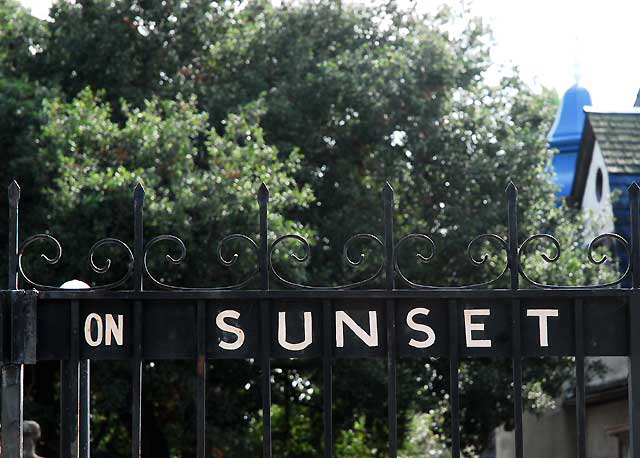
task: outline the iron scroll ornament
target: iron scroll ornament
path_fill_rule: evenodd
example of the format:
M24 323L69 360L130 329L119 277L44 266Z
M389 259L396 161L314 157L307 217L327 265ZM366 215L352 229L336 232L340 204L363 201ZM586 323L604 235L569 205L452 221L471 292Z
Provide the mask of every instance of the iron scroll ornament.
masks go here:
M506 259L502 270L499 275L492 279L487 281L473 284L457 286L447 286L427 285L412 281L403 272L399 265L397 253L402 245L408 240L414 239L427 241L430 247L429 255L425 256L421 253L416 253L416 257L419 263L427 264L436 256L436 245L432 238L425 234L411 233L399 239L395 246L394 255L394 266L396 275L408 286L415 289L464 289L478 287L485 287L496 283L506 275L509 269L509 265ZM479 267L485 264L489 258L489 254L485 253L478 259L474 257L472 252L474 245L484 240L497 242L501 249L503 249L508 259L508 252L509 248L506 240L496 234L486 233L477 236L471 240L467 247L466 254L469 261L474 265Z
M161 235L155 237L148 242L145 248L143 262L144 270L146 275L154 285L163 289L171 290L212 291L239 289L249 284L259 273L257 266L248 276L238 283L229 286L211 287L186 287L167 284L157 279L151 272L148 266L148 255L151 248L158 243L165 241L171 242L177 245L180 251L179 257L174 257L167 253L165 257L171 264L176 265L180 264L186 257L187 251L185 244L180 238L172 235ZM257 258L258 252L258 248L256 242L248 236L241 234L230 234L223 238L218 245L217 254L218 261L225 267L232 267L236 262L239 257L238 253L234 253L230 259L225 258L223 252L225 244L232 240L239 240L247 242L253 250Z
M488 281L460 286L444 286L424 284L412 280L403 272L398 259L399 249L411 240L426 242L429 248L428 254L415 253L417 261L422 264L430 263L436 256L436 245L432 238L425 234L413 233L403 236L394 245L392 234L393 190L388 184L383 192L385 208L384 219L385 223L384 240L370 233L360 233L349 238L343 246L342 257L351 268L361 266L367 257L363 251L357 258L352 257L353 245L356 241L367 241L382 249L381 263L364 279L336 286L321 286L307 285L293 281L276 268L275 253L284 241L291 240L301 245L304 251L302 255L290 252L290 257L299 263L309 260L311 249L308 241L300 235L290 234L279 236L269 245L267 241L267 215L268 191L264 183L257 194L260 207L260 246L251 238L242 234L232 234L223 238L218 245L217 256L219 262L226 267L233 267L239 258L238 252L226 258L223 249L229 241L236 240L249 244L250 251L254 251L257 261L255 267L249 274L236 284L217 287L186 287L168 284L152 273L148 264L149 253L153 247L162 242L170 242L179 248L178 256L166 254L165 259L172 264L180 264L186 257L187 251L184 242L178 237L171 235L161 235L151 239L143 248L141 219L144 191L139 184L134 191L134 206L136 217L136 256L126 243L116 238L104 238L95 243L89 250L88 261L90 269L97 274L104 274L110 271L113 262L107 257L100 265L96 261L98 250L107 246L114 247L124 252L128 260L126 271L118 280L106 284L89 287L84 291L116 289L124 285L134 276L145 276L158 288L173 290L189 290L206 291L239 289L248 285L259 275L272 276L285 287L318 290L352 289L369 285L381 277L384 271L386 276L395 276L412 289L465 289L491 286L507 275L509 270L513 279L519 277L532 287L549 289L604 288L618 285L631 276L633 271L631 243L619 234L611 233L600 234L589 243L586 250L589 262L599 266L607 261L607 255L597 256L594 250L605 241L621 245L627 257L623 272L613 280L598 284L576 286L547 284L534 280L526 271L523 261L535 241L549 241L553 246L553 253L545 252L539 254L546 263L555 263L560 259L561 249L559 241L553 236L546 234L531 235L518 245L514 234L518 234L516 218L517 190L512 183L507 187L509 231L511 240L492 233L481 234L471 240L467 247L466 254L469 261L478 268L486 264L490 256L485 252L478 257L473 255L474 249L482 241L493 243L506 253L505 262L498 275ZM24 264L25 253L35 243L47 243L55 249L53 256L41 252L40 257L49 265L58 264L62 257L62 246L56 238L48 234L41 233L27 238L19 247L10 263L27 283L40 290L56 290L67 289L36 281L27 271ZM19 186L14 181L9 188L10 217L17 223L19 195ZM629 188L632 214L640 213L640 188L635 183Z
M606 283L576 286L547 284L535 281L525 271L522 261L530 245L537 240L547 240L551 242L555 251L553 255L543 253L539 254L546 263L555 263L560 259L561 249L559 241L554 237L548 234L536 234L527 238L518 248L518 272L525 281L533 287L551 289L606 288L620 284L631 273L631 251L628 243L620 234L610 233L605 233L599 235L592 240L587 247L587 257L592 264L601 265L609 258L605 255L598 259L594 258L594 248L606 239L619 243L624 249L627 256L627 262L623 273L613 280ZM472 253L472 247L482 239L491 240L497 242L507 255L502 271L493 279L483 282L474 284L457 286L440 286L423 284L410 280L402 271L398 263L397 256L394 260L395 273L408 286L415 289L463 289L489 286L496 283L505 276L509 270L508 255L509 246L506 240L495 234L482 234L472 239L467 248L467 258L473 265L482 266L488 259L488 254L484 253L479 259L475 258ZM418 239L427 241L431 249L427 256L416 252L417 261L421 263L428 263L436 256L436 245L430 237L424 234L408 234L399 240L396 246L396 251L408 239Z
M408 286L415 289L461 289L488 286L495 283L506 275L507 271L511 271L512 280L520 276L529 284L534 287L551 289L606 288L620 284L630 275L632 270L630 245L624 237L614 233L608 233L600 234L591 241L587 248L587 255L590 262L597 265L601 265L608 259L605 254L599 259L595 259L593 250L598 244L607 239L621 244L627 254L627 264L623 273L614 280L599 284L574 286L562 285L554 285L537 282L529 277L523 268L522 259L531 243L538 239L550 240L553 244L556 252L552 257L545 253L540 254L544 261L550 263L558 262L561 252L560 244L556 238L547 234L536 234L527 238L520 246L517 242L517 188L512 182L506 187L506 192L508 201L507 210L509 233L512 240L505 239L495 234L483 234L476 237L470 242L467 248L467 257L475 266L481 266L487 261L488 255L484 253L480 259L474 258L471 250L474 244L483 239L496 241L504 250L506 254L505 266L500 274L492 280L476 284L453 287L447 287L421 284L410 280L401 270L397 261L398 248L407 240L412 239L426 240L430 246L430 252L428 256L417 253L418 262L429 263L436 255L436 245L430 237L424 234L409 234L399 240L394 250L394 267L396 275ZM630 194L637 208L640 195L640 188L634 182L629 189Z
M522 258L526 253L528 246L533 242L537 240L547 240L551 242L555 251L551 257L546 253L539 254L543 260L548 263L554 263L559 260L561 253L561 247L559 241L553 236L546 234L536 234L529 237L521 244L518 250L518 267L519 273L524 280L531 285L537 288L555 289L602 288L606 288L620 284L631 273L631 250L628 241L618 234L612 233L605 233L599 235L592 239L586 249L588 259L592 264L599 265L603 264L608 258L604 253L600 259L594 259L594 248L603 241L608 239L615 243L619 243L625 250L627 262L624 272L612 281L600 284L582 285L578 286L545 284L535 281L528 276L523 267Z
M346 284L334 286L318 286L306 285L294 282L285 278L284 275L277 271L273 262L273 255L278 245L285 240L294 240L300 243L304 248L304 253L301 257L291 251L289 256L299 263L305 262L310 256L310 245L305 238L297 234L287 234L279 237L271 244L269 251L269 268L271 272L280 283L290 288L325 290L353 289L367 285L375 281L382 273L384 269L384 258L375 272L365 279ZM352 244L357 240L368 240L372 241L381 248L384 248L384 244L379 238L374 235L366 233L360 233L349 238L344 244L342 253L343 259L349 266L354 267L360 266L367 256L361 252L357 260L352 259L349 253Z
M83 288L82 291L91 291L115 289L124 284L130 279L133 274L134 255L127 244L120 240L115 238L104 238L95 243L89 250L89 265L92 270L99 274L105 274L110 270L112 263L111 258L106 258L103 266L97 265L95 261L95 253L100 247L111 245L123 249L128 257L127 271L119 280L103 285L92 286L88 288ZM20 273L24 280L36 288L42 290L70 290L67 288L62 288L58 286L48 285L37 282L30 277L26 272L23 263L23 258L25 250L31 245L42 240L53 245L56 251L54 257L49 257L45 253L41 253L40 257L49 265L55 265L62 259L62 246L56 238L48 234L36 234L26 239L22 244L18 252L18 268Z

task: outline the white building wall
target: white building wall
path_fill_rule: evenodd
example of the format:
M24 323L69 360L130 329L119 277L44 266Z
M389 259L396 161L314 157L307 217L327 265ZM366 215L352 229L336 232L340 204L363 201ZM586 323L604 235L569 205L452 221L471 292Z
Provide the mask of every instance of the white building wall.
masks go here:
M582 209L587 215L587 220L593 223L587 230L586 238L589 240L603 232L614 232L613 213L610 195L609 177L606 165L598 142L596 141L594 147L592 158L586 182L582 203ZM598 171L601 175L601 196L598 195Z
M575 406L564 406L548 412L539 417L526 412L523 419L523 442L526 458L571 458L576 456L576 427ZM624 447L618 438L610 431L617 427L628 424L628 413L627 401L625 399L587 406L586 425L587 458L621 458L621 451ZM507 431L500 427L496 431L496 458L515 458L515 444L513 431Z
M559 406L540 415L536 415L525 411L523 418L523 445L527 458L570 458L576 456L575 408ZM503 427L496 429L496 458L515 458L515 439L513 431L506 431Z
M559 399L555 408L538 415L525 411L523 418L523 442L526 458L570 458L576 456L576 426L575 405L564 403ZM587 403L586 418L587 458L620 458L621 443L612 430L628 424L628 410L626 398L598 403ZM588 387L608 384L626 379L628 375L627 357L587 357L587 367L596 359L606 368L605 373L589 374L587 383ZM513 431L507 431L500 427L495 430L496 438L496 458L515 458L515 440Z

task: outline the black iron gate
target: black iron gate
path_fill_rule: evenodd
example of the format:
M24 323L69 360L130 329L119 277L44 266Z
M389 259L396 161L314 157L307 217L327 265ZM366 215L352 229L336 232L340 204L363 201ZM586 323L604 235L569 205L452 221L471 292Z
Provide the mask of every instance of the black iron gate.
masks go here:
M39 234L18 243L19 185L9 185L10 222L8 291L3 292L0 318L2 333L2 458L22 458L23 390L23 365L48 360L61 361L61 457L89 458L89 360L118 359L131 361L132 379L132 458L141 457L141 419L142 361L149 359L195 359L197 363L197 457L205 458L205 396L207 360L223 358L256 358L260 363L263 418L263 457L271 457L271 358L322 358L323 370L324 457L332 457L332 366L337 357L383 357L387 359L389 455L397 455L396 361L401 356L442 356L450 361L451 457L460 458L459 383L458 365L461 358L485 356L512 358L516 457L523 458L522 358L533 356L576 356L576 409L578 457L586 457L585 415L585 356L629 356L629 405L630 457L640 458L640 188L634 183L629 190L632 233L629 241L617 234L601 234L590 243L586 253L593 264L603 263L592 248L606 242L619 244L628 262L617 279L606 284L572 287L540 284L528 276L520 259L533 241L543 239L554 245L555 253L542 256L550 263L560 257L560 244L549 234L535 234L518 243L517 188L511 183L506 189L508 234L481 234L468 245L468 257L475 265L485 264L487 257L475 258L471 250L484 240L496 243L505 254L505 266L499 276L485 283L456 287L444 287L418 283L406 277L397 260L398 247L413 239L427 244L432 251L421 259L426 262L435 252L435 242L425 234L409 234L395 241L393 237L393 189L387 184L383 190L384 227L381 236L359 233L346 242L343 255L350 265L358 265L363 258L353 259L349 249L356 240L367 240L383 250L382 262L376 272L364 280L336 287L319 287L295 283L273 265L273 253L284 240L295 241L304 249L304 256L293 255L299 262L307 259L311 248L305 239L295 234L282 235L269 243L267 227L269 192L263 183L258 192L260 231L257 242L242 234L231 234L222 240L218 258L230 267L238 257L224 258L221 245L232 239L248 243L257 255L258 265L247 279L229 287L189 288L170 285L155 277L147 265L147 251L159 242L175 243L182 253L169 261L179 264L187 251L179 237L163 235L143 241L144 190L139 184L134 191L133 250L122 240L109 238L98 241L90 250L90 265L97 273L108 271L110 262L96 266L93 252L107 245L123 249L130 262L125 275L114 283L82 289L67 289L41 284L27 274L22 260L25 250L36 241L50 243L57 252L52 258L42 255L47 263L57 263L62 253L60 243L50 235ZM504 277L509 279L510 289L488 288ZM365 289L378 281L385 285L385 289ZM270 289L270 279L288 289ZM260 289L245 289L253 281L257 281Z

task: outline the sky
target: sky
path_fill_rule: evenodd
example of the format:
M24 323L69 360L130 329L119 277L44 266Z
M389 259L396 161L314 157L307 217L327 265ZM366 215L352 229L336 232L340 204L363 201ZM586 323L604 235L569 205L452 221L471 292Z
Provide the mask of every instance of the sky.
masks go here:
M498 74L500 66L517 65L524 80L534 87L544 86L556 89L560 95L578 79L580 84L588 89L595 107L605 110L618 110L631 108L640 87L640 58L637 50L640 39L640 31L637 24L640 16L640 0L429 0L399 0L401 4L418 3L418 9L428 11L445 2L457 8L465 7L488 23L493 30L495 45L492 51L492 58L496 65L493 75ZM52 0L20 0L37 17L46 18Z

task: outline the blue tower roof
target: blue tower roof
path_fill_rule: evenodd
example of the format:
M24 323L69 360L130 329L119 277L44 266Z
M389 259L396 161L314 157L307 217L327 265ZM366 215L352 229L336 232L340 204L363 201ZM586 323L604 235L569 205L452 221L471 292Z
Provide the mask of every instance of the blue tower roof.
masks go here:
M584 106L590 106L592 103L588 90L575 84L565 92L554 123L549 134L550 147L559 149L561 153L564 152L574 151L570 147L574 146L576 152L581 138L585 119Z
M549 134L549 147L559 151L554 157L552 162L556 176L556 184L561 187L557 197L567 197L570 193L573 182L578 152L585 120L585 114L583 108L592 104L588 90L575 84L565 92L554 123Z

